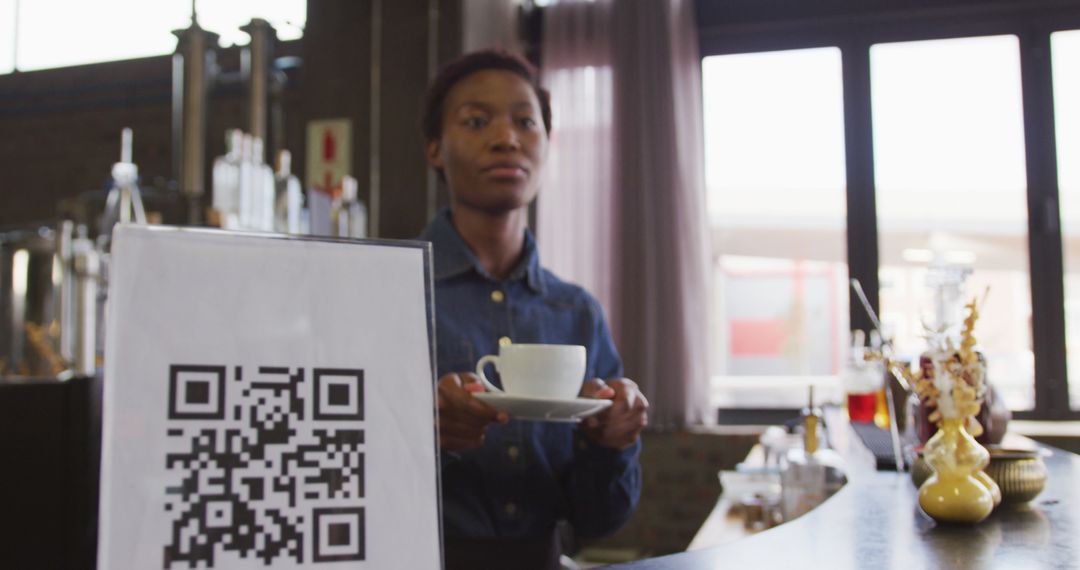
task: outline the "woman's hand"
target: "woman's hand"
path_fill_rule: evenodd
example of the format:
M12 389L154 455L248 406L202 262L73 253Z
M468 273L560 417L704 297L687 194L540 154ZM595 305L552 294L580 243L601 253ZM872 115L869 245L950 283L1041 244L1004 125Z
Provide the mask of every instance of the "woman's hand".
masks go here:
M477 448L483 444L485 432L488 425L494 421L504 425L510 420L508 415L473 397L472 393L483 392L484 388L477 376L472 373L449 373L439 379L437 388L440 447L448 451L460 451Z
M602 413L584 420L582 424L582 430L586 437L596 445L617 449L624 449L636 442L642 430L647 424L648 402L634 381L625 378L613 379L605 382L597 378L587 382L583 385L580 396L585 397L611 399L614 403Z

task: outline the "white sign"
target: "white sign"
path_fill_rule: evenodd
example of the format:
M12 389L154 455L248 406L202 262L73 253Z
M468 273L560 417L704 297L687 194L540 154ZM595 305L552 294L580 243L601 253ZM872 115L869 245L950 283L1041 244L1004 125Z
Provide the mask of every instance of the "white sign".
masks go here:
M347 119L325 119L325 120L308 121L306 145L307 150L306 179L306 187L330 194L341 190L343 177L351 174L351 121Z
M114 233L108 310L98 568L113 570L168 568L288 569L440 568L441 562L428 245L415 242L342 242L186 229L119 226Z

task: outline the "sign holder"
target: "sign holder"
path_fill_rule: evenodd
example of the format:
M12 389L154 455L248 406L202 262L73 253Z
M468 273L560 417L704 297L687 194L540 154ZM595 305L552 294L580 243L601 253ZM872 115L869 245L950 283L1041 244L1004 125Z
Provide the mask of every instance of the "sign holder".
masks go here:
M321 238L197 229L121 225L115 230L109 289L97 567L117 570L155 568L441 568L442 555L440 476L438 453L431 248L426 242Z

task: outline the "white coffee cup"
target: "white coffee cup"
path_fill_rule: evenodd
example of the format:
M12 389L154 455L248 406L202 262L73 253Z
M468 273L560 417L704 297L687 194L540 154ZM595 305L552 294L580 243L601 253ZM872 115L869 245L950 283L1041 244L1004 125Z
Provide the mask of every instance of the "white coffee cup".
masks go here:
M515 396L551 399L572 399L578 396L583 382L586 369L586 350L584 346L576 345L530 344L511 344L500 347L498 356L486 355L477 362L476 372L487 390ZM486 377L484 369L488 363L493 364L500 375L503 391L496 387Z

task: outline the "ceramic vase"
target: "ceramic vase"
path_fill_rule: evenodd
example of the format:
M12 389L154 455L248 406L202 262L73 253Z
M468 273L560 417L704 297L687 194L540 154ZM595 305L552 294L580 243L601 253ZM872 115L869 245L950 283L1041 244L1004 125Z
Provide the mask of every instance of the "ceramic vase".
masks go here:
M977 442L964 427L962 418L945 418L941 423L939 430L927 443L924 449L924 458L935 473L919 488L919 504L929 516L940 522L973 524L985 519L994 508L995 500L990 486L997 487L995 483L983 474L979 475L989 462L989 452ZM1000 489L996 495L1000 498Z

